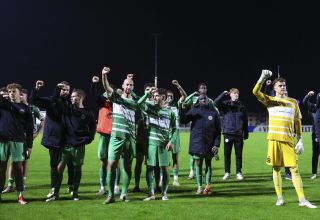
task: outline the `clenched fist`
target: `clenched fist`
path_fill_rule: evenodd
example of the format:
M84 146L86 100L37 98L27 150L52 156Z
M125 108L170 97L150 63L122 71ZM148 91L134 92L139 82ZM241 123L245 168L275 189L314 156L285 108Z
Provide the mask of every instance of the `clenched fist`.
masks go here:
M264 83L266 80L267 79L271 77L272 76L272 72L269 70L262 70L261 76L260 77L258 81L260 83Z
M93 76L92 81L94 83L98 83L99 81L99 77L97 76Z
M172 80L172 84L176 86L179 86L179 84L177 80Z
M134 75L135 74L127 74L127 79L133 79Z
M102 70L102 74L108 74L110 72L110 68L108 67L104 67Z
M36 88L35 86L36 90L38 90L42 87L44 86L44 82L41 80L37 80L36 83Z
M314 91L309 91L308 94L308 96L313 96L315 94Z

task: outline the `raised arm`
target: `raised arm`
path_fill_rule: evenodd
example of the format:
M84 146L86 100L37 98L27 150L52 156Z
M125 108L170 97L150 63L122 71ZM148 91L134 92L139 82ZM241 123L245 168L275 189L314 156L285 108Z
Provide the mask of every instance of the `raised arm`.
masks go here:
M2 109L13 110L17 113L23 115L26 113L25 107L24 109L20 104L9 101L11 100L6 99L1 96L0 97L0 108Z
M317 96L316 101L317 99L316 104L316 109L318 110L320 107L320 93L318 93Z
M193 105L192 100L193 97L199 94L198 93L197 91L193 93L186 97L185 102L186 104L192 106Z
M98 87L100 80L98 76L93 76L91 85L90 90L92 94L92 95L94 98L98 107L100 108L101 107L105 104L106 99L107 98L102 95L104 94L99 94L98 89Z
M137 103L139 104L137 105L141 108L144 106L145 102L151 95L153 93L157 90L155 87L152 87L150 91L145 92L145 94L139 99Z
M94 98L95 98L95 99L97 103L99 99L98 90L99 77L97 76L93 76L92 78L92 82L90 87L90 91Z
M102 70L102 83L104 88L106 92L111 93L113 92L113 90L108 81L107 76L110 72L110 68L108 67L104 67Z
M307 108L310 112L314 113L316 110L316 103L314 103L310 102L310 97L314 96L315 92L314 94L314 91L309 91L307 95L304 98L302 102L303 102L303 103Z
M266 96L265 94L261 92L261 89L263 84L266 80L268 78L272 76L272 72L268 70L262 70L261 76L260 77L255 86L253 90L253 94L257 97L258 100L264 104L266 104L267 100L266 101Z
M182 102L184 102L187 96L187 94L183 88L182 88L177 80L172 80L172 84L179 90L181 97L179 100Z
M37 106L46 108L49 104L50 106L50 98L48 97L39 97L39 92L42 87L44 87L44 82L41 80L37 80L36 83L35 88L32 90L30 95L29 98L31 104L35 104Z
M219 105L222 98L229 94L229 92L227 91L223 91L213 102L213 103L215 106Z
M127 75L127 79L132 79L133 81L134 74L130 73L128 74Z

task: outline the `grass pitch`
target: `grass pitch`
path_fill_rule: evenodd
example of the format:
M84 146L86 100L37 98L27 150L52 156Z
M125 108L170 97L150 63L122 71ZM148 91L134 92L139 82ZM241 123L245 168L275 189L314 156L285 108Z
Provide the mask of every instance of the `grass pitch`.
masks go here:
M243 156L243 174L245 178L242 182L235 179L235 162L234 151L232 152L231 177L228 181L221 181L224 173L223 143L220 148L220 161L212 161L213 173L213 193L209 196L196 195L196 181L187 179L189 171L189 158L188 151L189 133L181 133L182 152L179 154L180 162L179 180L182 186L178 187L172 186L172 175L170 179L169 194L169 201L162 201L159 194L156 201L146 202L142 201L146 194L145 167L143 167L141 182L142 193L129 193L130 203L119 202L118 198L116 203L109 205L101 205L105 198L94 195L99 190L99 182L98 171L100 162L97 158L97 149L98 135L93 143L86 147L85 162L83 166L83 173L79 191L80 201L72 201L66 191L66 185L62 186L60 200L45 204L45 198L50 189L49 162L48 151L40 145L40 137L36 139L30 161L30 170L27 182L27 189L25 196L29 204L25 206L17 205L17 193L3 194L0 206L0 220L23 219L47 219L131 219L291 219L318 219L320 208L314 210L298 207L298 199L291 181L283 180L283 187L285 203L284 207L275 207L276 197L271 178L272 174L271 168L265 164L265 160L267 149L266 133L250 133L249 139L245 141ZM300 172L302 176L306 198L320 207L320 179L310 180L311 172L311 158L312 150L310 133L304 133L305 152L299 159ZM134 184L134 176L129 187L132 189ZM65 177L63 183L67 182Z

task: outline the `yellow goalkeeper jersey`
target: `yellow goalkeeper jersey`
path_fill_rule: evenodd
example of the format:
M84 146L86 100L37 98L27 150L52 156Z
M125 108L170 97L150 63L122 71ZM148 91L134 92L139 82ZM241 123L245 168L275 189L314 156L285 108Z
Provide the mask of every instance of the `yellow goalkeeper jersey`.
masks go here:
M267 107L269 114L269 126L268 135L267 139L271 140L275 140L279 141L286 142L293 144L295 135L301 136L302 131L301 122L301 113L297 102L295 99L287 97L288 98L281 98L269 96L261 92L262 83L257 83L253 89L253 93L257 98L261 102Z

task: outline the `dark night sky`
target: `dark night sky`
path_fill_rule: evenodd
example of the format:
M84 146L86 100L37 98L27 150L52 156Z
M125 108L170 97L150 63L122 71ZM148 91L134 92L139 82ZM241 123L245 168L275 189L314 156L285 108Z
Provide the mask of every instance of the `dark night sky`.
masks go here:
M302 5L286 1L236 1L210 2L193 1L189 4L179 1L149 1L140 4L133 0L128 3L107 3L111 1L2 1L0 6L1 48L0 52L1 86L11 82L19 82L30 89L38 78L46 81L47 89L44 93L49 94L55 84L62 80L70 81L72 86L87 89L93 74L100 74L103 66L107 65L111 67L110 81L119 87L127 73L135 73L135 91L141 95L143 83L153 81L154 65L154 41L152 33L161 32L159 40L158 67L160 87L174 89L169 82L176 78L189 94L195 90L199 82L207 82L209 97L215 97L224 90L234 87L240 88L240 97L248 107L249 111L263 111L262 105L256 100L251 91L263 68L268 68L277 73L277 65L281 65L281 73L288 81L289 95L300 100L310 90L317 91L320 41L319 14L315 5Z

